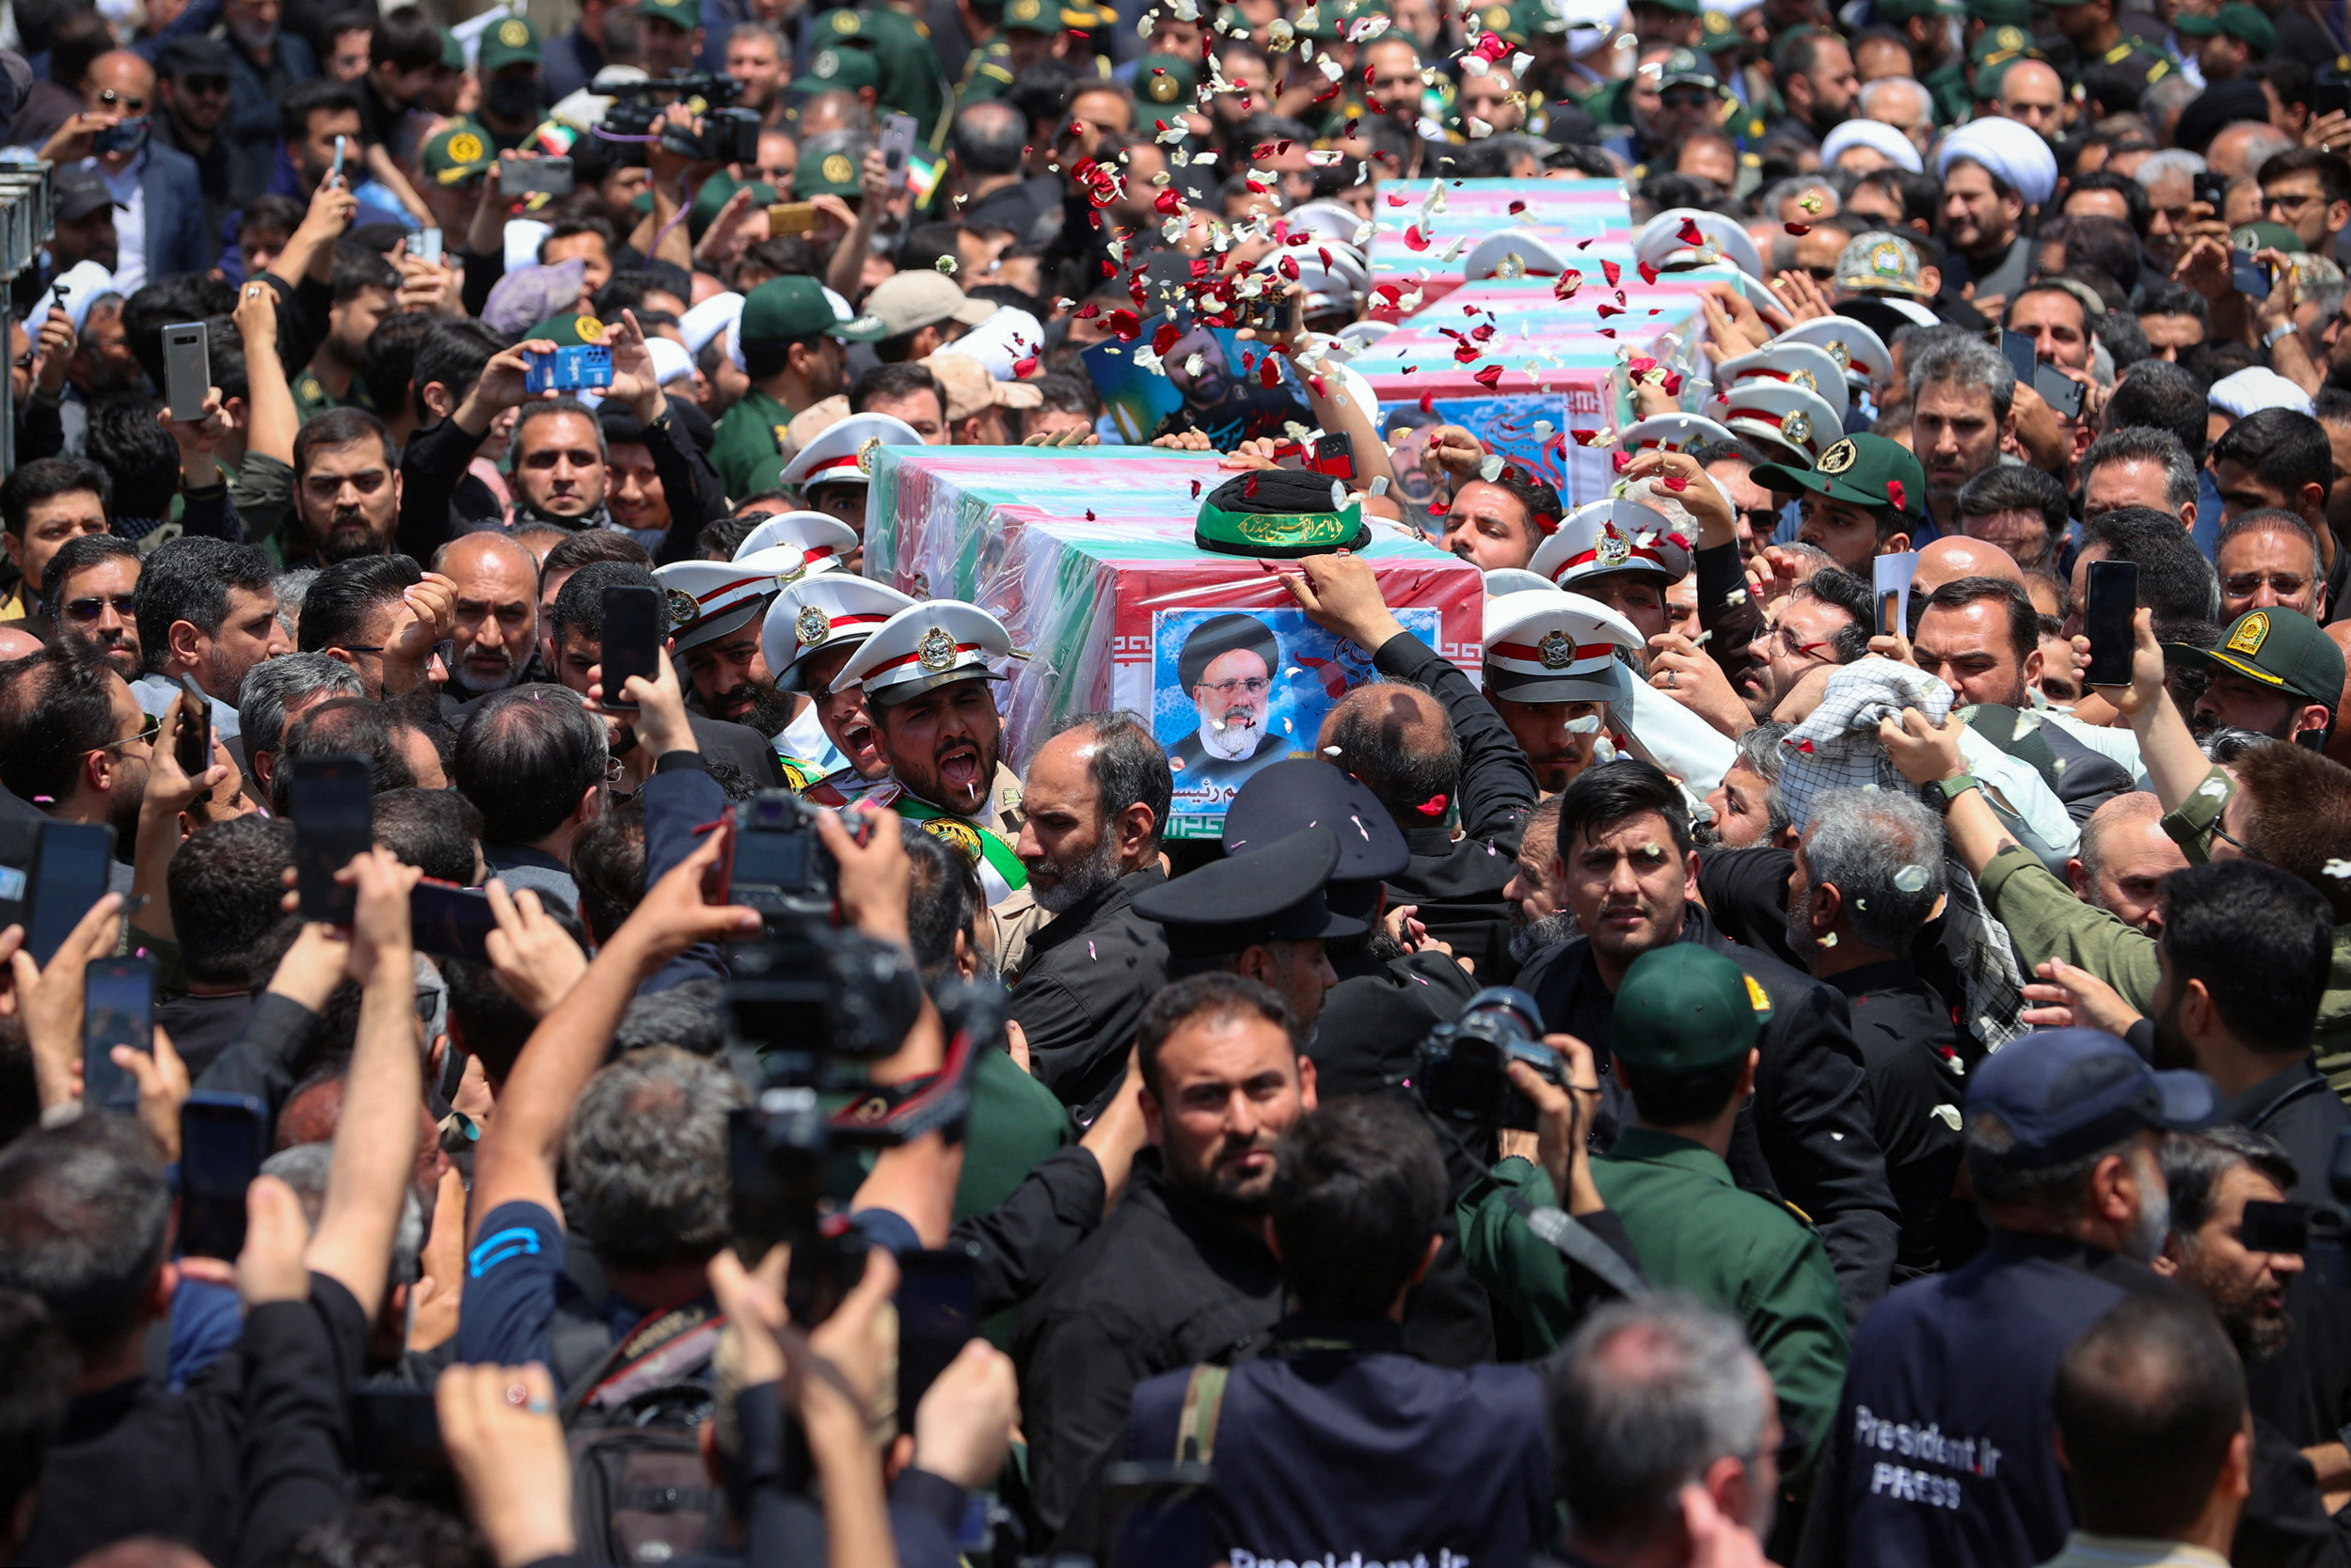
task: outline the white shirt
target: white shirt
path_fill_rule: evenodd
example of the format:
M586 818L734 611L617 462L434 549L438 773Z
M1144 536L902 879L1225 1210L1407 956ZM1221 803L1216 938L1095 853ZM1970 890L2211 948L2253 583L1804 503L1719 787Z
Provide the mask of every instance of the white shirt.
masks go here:
M144 147L119 173L111 172L100 158L87 160L84 166L103 180L119 209L115 219L118 241L118 263L114 275L115 291L127 297L148 279L148 261L145 251L146 215L142 175L150 155Z

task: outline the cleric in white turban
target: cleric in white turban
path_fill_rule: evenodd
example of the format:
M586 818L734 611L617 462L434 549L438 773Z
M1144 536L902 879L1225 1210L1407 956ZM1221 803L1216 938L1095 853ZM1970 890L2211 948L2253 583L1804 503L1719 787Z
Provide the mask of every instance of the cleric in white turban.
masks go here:
M1995 117L1975 119L1950 133L1943 142L1938 158L1937 175L1946 177L1954 162L1964 160L1975 163L2021 198L2028 209L2039 209L2053 197L2058 178L2057 165L2049 145L2038 133L2017 120Z
M1830 130L1820 145L1821 166L1829 170L1839 169L1844 153L1861 149L1880 154L1881 162L1863 160L1851 166L1855 173L1888 165L1912 172L1924 172L1919 150L1900 130L1886 122L1865 119L1849 119Z

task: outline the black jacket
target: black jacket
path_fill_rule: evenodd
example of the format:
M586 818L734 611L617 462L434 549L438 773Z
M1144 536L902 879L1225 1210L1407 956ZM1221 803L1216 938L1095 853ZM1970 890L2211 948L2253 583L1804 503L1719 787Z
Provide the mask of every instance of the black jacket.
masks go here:
M1959 1037L1948 1004L1904 958L1858 968L1826 978L1849 1002L1854 1037L1864 1057L1873 1107L1873 1124L1901 1219L1895 1272L1896 1283L1955 1265L1956 1259L1946 1242L1961 1237L1972 1247L1973 1230L1952 1196L1962 1151L1961 1109L1966 1093Z
M1167 879L1156 865L1126 876L1039 927L1031 937L1026 962L1012 985L1008 1016L1026 1032L1034 1075L1069 1106L1088 1109L1107 1097L1121 1081L1138 1017L1149 997L1167 984L1168 949L1162 926L1132 912L1133 897Z
M1701 906L1687 905L1680 940L1703 943L1730 957L1766 994L1772 1007L1755 1042L1760 1054L1754 1098L1737 1120L1728 1163L1739 1186L1795 1206L1818 1227L1838 1274L1850 1319L1855 1322L1886 1291L1896 1254L1898 1213L1871 1120L1871 1103L1861 1051L1853 1039L1846 1000L1835 990L1769 956L1724 939ZM1590 939L1578 938L1545 951L1530 962L1517 982L1541 1004L1546 1029L1575 1034L1594 1047L1603 1076L1604 1099L1594 1137L1605 1148L1631 1119L1629 1097L1608 1070L1613 998L1589 961Z
M1422 687L1444 705L1461 751L1459 820L1464 837L1456 841L1441 823L1448 802L1438 804L1422 825L1399 820L1413 859L1405 872L1387 880L1390 905L1413 903L1430 935L1448 943L1457 956L1473 959L1481 984L1506 984L1517 967L1510 953L1511 911L1502 891L1517 873L1516 858L1528 816L1540 797L1534 774L1508 727L1462 672L1408 632L1393 638L1375 653L1374 663L1383 674Z

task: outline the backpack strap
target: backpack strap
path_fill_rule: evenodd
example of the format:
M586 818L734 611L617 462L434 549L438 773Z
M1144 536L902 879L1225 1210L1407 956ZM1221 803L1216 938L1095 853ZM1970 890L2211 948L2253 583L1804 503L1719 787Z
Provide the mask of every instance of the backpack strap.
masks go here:
M1211 1464L1222 1403L1231 1372L1225 1366L1202 1363L1192 1367L1183 1400L1177 1433L1175 1459L1178 1464Z
M711 1358L726 1321L712 1303L701 1301L657 1315L619 1341L570 1387L559 1410L564 1423L570 1426L590 1404L605 1406L620 1402L644 1387L675 1381Z

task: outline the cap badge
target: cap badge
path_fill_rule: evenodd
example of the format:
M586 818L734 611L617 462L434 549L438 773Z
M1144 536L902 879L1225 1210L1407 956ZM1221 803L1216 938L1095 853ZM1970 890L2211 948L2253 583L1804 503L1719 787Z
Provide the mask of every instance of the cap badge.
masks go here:
M1814 373L1807 370L1799 369L1788 372L1787 379L1789 384L1800 386L1806 389L1817 393L1819 389L1818 380Z
M850 184L855 182L855 167L846 154L834 153L825 157L820 166L821 175L826 182L835 184Z
M916 644L916 656L922 669L933 673L946 671L953 665L957 652L955 640L945 628L934 626L926 630Z
M1537 650L1541 661L1545 668L1554 670L1566 668L1574 662L1576 644L1564 630L1552 629L1538 641Z
M1879 277L1889 279L1898 279L1904 275L1906 268L1899 247L1888 241L1873 247L1870 261L1872 271Z
M1816 465L1817 472L1832 475L1840 474L1852 467L1858 459L1858 451L1853 442L1848 439L1835 442L1820 456Z
M838 73L840 61L836 51L826 49L818 52L812 60L810 71L811 76L821 79L830 79Z
M1596 542L1596 559L1605 566L1619 566L1631 556L1631 541L1617 531L1612 523L1603 523L1601 535Z
M821 608L812 605L802 608L796 616L794 626L797 639L803 647L813 647L824 641L830 634L830 619Z
M693 595L679 589L668 589L665 594L664 601L671 630L675 632L691 626L701 618L701 607Z
M856 10L844 7L831 13L833 29L839 35L855 35L861 30L862 17Z
M453 164L469 164L482 160L486 150L479 136L470 132L461 132L452 136L446 147L446 154Z
M1011 15L1016 20L1026 21L1036 19L1041 12L1040 0L1016 0L1011 8Z
M500 26L498 35L499 42L509 48L522 48L530 42L531 35L528 24L520 20L509 20Z
M575 331L583 343L592 345L603 342L608 329L599 319L590 315L580 315L575 319Z
M882 444L881 436L868 437L859 448L856 456L857 465L861 472L870 476L874 470L876 454Z
M1154 69L1146 89L1151 100L1157 103L1166 103L1174 102L1181 90L1181 84L1163 70Z
M1810 420L1804 413L1798 411L1786 417L1782 424L1782 432L1787 440L1801 446L1808 444L1812 432Z
M2005 50L2019 50L2025 48L2027 41L2020 29L2009 25L2003 25L1995 31L1996 47Z
M1499 32L1507 27L1510 20L1510 14L1506 7L1497 6L1486 8L1482 19L1489 31Z
M2249 657L2257 656L2270 630L2270 621L2265 612L2257 611L2248 616L2225 643L2227 651L2243 654Z
M1831 340L1823 346L1841 371L1850 371L1852 367L1849 349L1842 341Z

